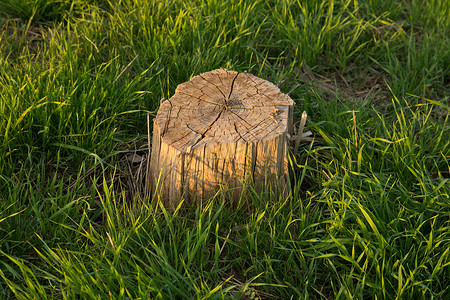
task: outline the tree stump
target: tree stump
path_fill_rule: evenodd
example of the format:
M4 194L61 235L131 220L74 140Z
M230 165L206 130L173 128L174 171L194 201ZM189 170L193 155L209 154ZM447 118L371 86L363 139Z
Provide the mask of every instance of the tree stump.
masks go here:
M243 186L252 182L257 192L269 186L276 191L284 193L289 188L288 179L288 141L293 129L293 101L273 84L250 74L218 69L193 77L190 81L178 85L174 95L168 100L163 99L154 122L153 139L150 167L150 182L153 193L158 192L165 206L176 207L182 198L191 201L207 199L215 194L220 188L228 188L234 200L239 199Z

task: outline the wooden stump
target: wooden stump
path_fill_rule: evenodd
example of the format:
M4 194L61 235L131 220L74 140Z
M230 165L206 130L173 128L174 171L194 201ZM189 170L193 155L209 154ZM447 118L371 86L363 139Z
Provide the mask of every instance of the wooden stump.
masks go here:
M247 73L239 73L223 69L218 69L194 77L188 82L179 85L171 98L162 102L154 122L153 141L150 168L150 182L153 193L158 192L165 206L176 207L183 196L188 201L206 199L212 196L221 188L229 188L235 200L239 198L243 185L252 181L258 192L269 185L279 192L284 192L288 187L288 141L292 131L293 108L294 102L271 83Z

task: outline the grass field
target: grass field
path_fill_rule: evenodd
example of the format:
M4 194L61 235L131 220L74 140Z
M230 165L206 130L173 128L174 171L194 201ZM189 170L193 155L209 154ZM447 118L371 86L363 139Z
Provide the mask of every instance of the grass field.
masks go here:
M0 0L0 299L219 299L450 299L450 3L445 0L363 0L242 1L234 0L149 0L97 1ZM147 160L147 114L153 119L161 99L172 96L177 85L198 74L221 67L248 72L272 82L296 102L294 119L297 124L303 110L308 113L307 129L313 132L313 141L303 141L297 155L292 155L292 193L286 200L266 191L259 194L252 192L235 208L227 204L227 190L194 208L185 202L177 211L156 210L142 192ZM127 158L136 153L141 161L136 165Z

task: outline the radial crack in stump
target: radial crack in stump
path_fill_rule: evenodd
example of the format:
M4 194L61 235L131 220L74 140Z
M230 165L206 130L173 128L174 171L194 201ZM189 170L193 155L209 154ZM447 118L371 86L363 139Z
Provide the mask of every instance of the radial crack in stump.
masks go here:
M182 198L192 201L206 199L214 195L220 188L228 188L234 200L238 200L242 191L242 187L248 183L253 183L257 192L269 187L284 194L288 188L288 135L292 135L293 101L273 84L250 74L218 69L193 77L190 81L179 85L171 99L162 102L154 122L153 141L150 166L150 181L153 193L159 193L165 206L176 207Z

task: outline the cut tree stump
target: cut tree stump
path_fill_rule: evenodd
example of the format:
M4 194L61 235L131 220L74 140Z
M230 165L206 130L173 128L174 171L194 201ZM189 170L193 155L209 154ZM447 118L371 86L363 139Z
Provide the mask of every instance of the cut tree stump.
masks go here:
M289 189L288 176L288 142L293 130L293 101L287 95L280 92L279 88L267 81L247 73L240 73L223 69L218 69L193 77L190 81L178 85L174 95L168 100L163 99L154 122L153 139L150 167L150 183L153 193L158 193L165 207L176 207L182 198L191 202L209 198L222 188L228 188L235 201L241 196L242 187L251 182L258 193L269 186L278 193L284 193Z

